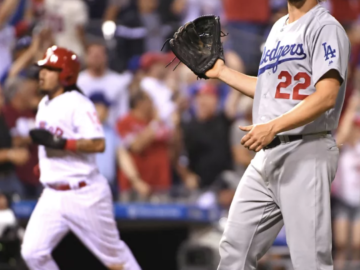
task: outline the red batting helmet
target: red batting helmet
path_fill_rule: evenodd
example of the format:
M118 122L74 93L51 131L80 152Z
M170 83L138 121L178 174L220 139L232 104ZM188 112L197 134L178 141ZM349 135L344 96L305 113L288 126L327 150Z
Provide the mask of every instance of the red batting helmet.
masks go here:
M59 76L60 82L63 86L68 86L75 85L77 80L78 75L80 71L80 63L76 54L73 52L64 48L59 47L55 46L51 46L53 47L48 48L45 55L43 59L38 61L36 64L40 67L45 67L61 71Z

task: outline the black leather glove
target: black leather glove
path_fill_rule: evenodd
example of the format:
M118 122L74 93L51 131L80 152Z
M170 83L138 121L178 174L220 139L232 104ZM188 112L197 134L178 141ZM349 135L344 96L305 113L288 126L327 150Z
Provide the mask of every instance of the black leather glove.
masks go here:
M169 43L171 49L178 59L188 67L200 78L209 79L205 74L208 70L212 68L218 59L224 60L223 49L221 39L224 35L221 31L220 18L213 15L204 15L180 27Z
M55 149L64 149L66 145L67 140L63 138L57 136L44 129L32 129L30 132L30 136L32 140L35 144L43 145L44 146Z

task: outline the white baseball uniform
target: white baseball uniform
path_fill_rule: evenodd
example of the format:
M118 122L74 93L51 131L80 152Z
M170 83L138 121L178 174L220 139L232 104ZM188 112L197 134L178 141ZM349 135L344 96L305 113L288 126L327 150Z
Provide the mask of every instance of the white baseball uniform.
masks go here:
M253 124L265 123L282 115L292 109L307 97L316 91L315 85L324 74L333 69L338 71L343 81L338 94L335 107L329 110L312 122L303 126L283 133L278 137L282 143L272 148L260 151L251 162L239 184L230 209L228 220L220 246L221 261L218 270L256 270L257 262L270 247L284 224L294 270L333 270L330 200L330 186L336 174L339 151L333 138L327 133L337 128L345 92L350 44L343 27L321 6L317 5L295 22L288 24L288 14L275 23L266 42L259 69L253 108ZM290 141L289 135L303 135L297 140Z
M44 191L39 200L26 228L22 249L22 254L30 269L43 270L54 270L58 268L51 256L52 250L70 230L103 262L105 266L124 264L124 270L139 270L140 268L128 247L120 238L114 218L111 192L107 180L98 171L95 160L95 154L84 153L50 149L39 145L39 163L41 174L40 180L45 187ZM40 102L36 119L36 126L68 139L88 139L104 137L102 127L98 120L94 106L84 95L76 91L72 91L61 94L50 101L47 95ZM69 184L72 189L65 191L54 190L48 185L61 183ZM87 186L79 187L79 182L86 182Z

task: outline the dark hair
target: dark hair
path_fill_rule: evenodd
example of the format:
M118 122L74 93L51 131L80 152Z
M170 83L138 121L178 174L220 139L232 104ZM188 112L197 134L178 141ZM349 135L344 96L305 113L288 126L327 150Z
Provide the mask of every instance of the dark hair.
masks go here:
M84 94L80 88L76 85L72 85L70 86L65 86L64 89L64 93L67 92L72 91L76 91L84 95Z
M134 94L133 93L130 97L129 102L130 109L134 109L138 103L139 102L145 99L147 96L145 92L141 90L136 91Z

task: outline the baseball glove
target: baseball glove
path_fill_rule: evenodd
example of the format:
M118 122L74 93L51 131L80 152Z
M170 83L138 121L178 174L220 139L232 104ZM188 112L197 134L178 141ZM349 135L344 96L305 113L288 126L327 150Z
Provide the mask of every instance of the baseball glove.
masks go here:
M221 37L225 36L221 30L220 19L218 16L210 15L206 15L198 18L193 21L187 23L179 28L172 38L168 40L172 51L177 56L168 64L170 64L177 58L188 67L200 78L208 79L205 73L214 66L214 65L218 58L224 60L223 50L221 41Z
M48 131L44 129L32 129L30 132L30 136L33 142L33 143L55 149L64 149L66 144L67 140L54 135Z

